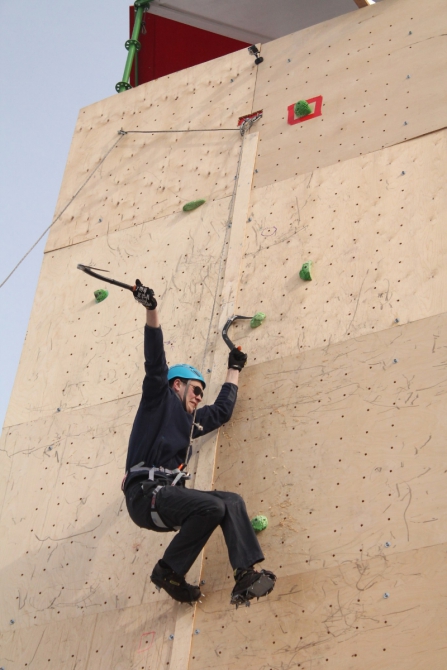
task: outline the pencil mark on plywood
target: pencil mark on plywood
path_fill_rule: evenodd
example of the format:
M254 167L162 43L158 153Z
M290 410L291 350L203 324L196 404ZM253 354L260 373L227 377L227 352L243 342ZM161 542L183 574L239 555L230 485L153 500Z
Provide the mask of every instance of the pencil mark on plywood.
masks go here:
M407 540L409 543L410 539L409 526L407 520L406 515L410 505L412 501L412 492L411 488L407 483L408 491L407 489L407 494L403 496L402 500L405 500L405 498L409 497L408 503L403 513L403 517L407 530Z
M346 334L347 333L349 332L352 325L356 316L363 287L364 284L369 273L368 269L360 287L359 294L357 298L356 305L352 319L348 326L346 330Z
M432 435L431 434L428 438L420 447L416 448L415 449L415 454L418 454L419 452L419 450L423 449L431 440L432 439Z
M63 537L57 538L52 538L51 536L47 536L44 538L40 539L36 533L34 534L37 540L41 542L46 542L44 541L50 540L56 542L69 539L93 532L94 531L101 526L102 522L100 522L97 526L89 530Z
M31 666L38 651L41 644L46 631L46 628L42 633L42 634L36 648L34 653L29 663L30 667Z

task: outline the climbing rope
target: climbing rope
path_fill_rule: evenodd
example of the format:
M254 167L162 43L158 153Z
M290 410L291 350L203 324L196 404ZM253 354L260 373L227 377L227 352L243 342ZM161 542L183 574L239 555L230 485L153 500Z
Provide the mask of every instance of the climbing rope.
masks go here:
M229 212L226 226L226 230L219 262L218 279L215 290L212 308L207 335L205 345L201 368L203 370L206 356L212 324L214 316L218 293L220 285L220 278L223 264L224 254L231 228L236 194L239 178L241 162L245 137L248 131L258 119L262 117L262 113L255 117L246 119L239 128L242 139L237 165L236 174L234 180L234 185L229 208Z
M1 289L26 258L51 228L56 223L103 163L111 152L125 135L132 133L154 134L161 133L177 133L200 132L217 132L240 131L242 136L247 129L246 122L239 128L204 129L162 130L150 130L146 131L134 130L126 131L122 129L118 131L119 138L107 152L100 162L81 186L58 215L44 231L36 241L19 261L13 269L0 285Z
M122 129L118 131L120 135L139 133L146 134L169 133L177 133L200 132L207 132L236 131L240 128L218 128L210 129L202 128L204 129L199 129L167 130L130 130L126 131Z
M46 229L32 246L20 260L9 274L0 285L1 289L18 268L21 264L36 246L55 223L56 223L86 185L106 159L111 152L122 139L122 135L118 138L89 176L72 197L63 209Z
M210 334L216 306L218 293L220 286L220 279L225 251L232 224L232 219L234 211L234 206L238 182L245 136L245 129L242 133L242 139L238 159L236 173L234 180L234 185L229 208L229 212L226 225L226 229L222 249L220 256L218 274L211 313L201 367L203 371L209 340Z

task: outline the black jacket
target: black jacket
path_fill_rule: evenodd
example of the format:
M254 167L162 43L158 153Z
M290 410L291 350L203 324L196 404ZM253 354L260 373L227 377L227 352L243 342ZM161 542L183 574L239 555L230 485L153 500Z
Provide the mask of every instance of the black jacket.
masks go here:
M142 396L130 436L126 465L126 473L133 466L143 462L147 467L160 466L173 470L185 462L190 438L193 415L186 412L180 400L168 384L167 375L168 371L163 344L163 336L161 328L152 328L145 325L144 342L145 368L146 373L143 383ZM218 428L231 418L237 395L237 386L230 383L224 383L215 403L197 409L195 422L203 426L203 432L194 427L193 438L204 435Z

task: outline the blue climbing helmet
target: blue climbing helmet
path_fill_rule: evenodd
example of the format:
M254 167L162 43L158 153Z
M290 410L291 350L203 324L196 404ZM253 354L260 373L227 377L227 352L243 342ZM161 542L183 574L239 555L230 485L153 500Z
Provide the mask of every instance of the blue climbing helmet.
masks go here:
M203 385L204 390L206 386L205 380L199 371L194 367L187 364L180 364L170 367L168 373L168 381L177 378L200 381Z

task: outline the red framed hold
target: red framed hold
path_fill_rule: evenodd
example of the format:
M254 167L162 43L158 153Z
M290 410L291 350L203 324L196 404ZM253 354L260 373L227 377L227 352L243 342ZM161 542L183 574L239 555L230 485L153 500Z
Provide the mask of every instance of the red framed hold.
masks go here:
M309 120L318 116L322 115L322 108L323 96L318 96L305 101L310 105L315 102L315 107L312 113L305 116L295 118L294 108L296 103L288 106L288 124L292 125L300 123Z

